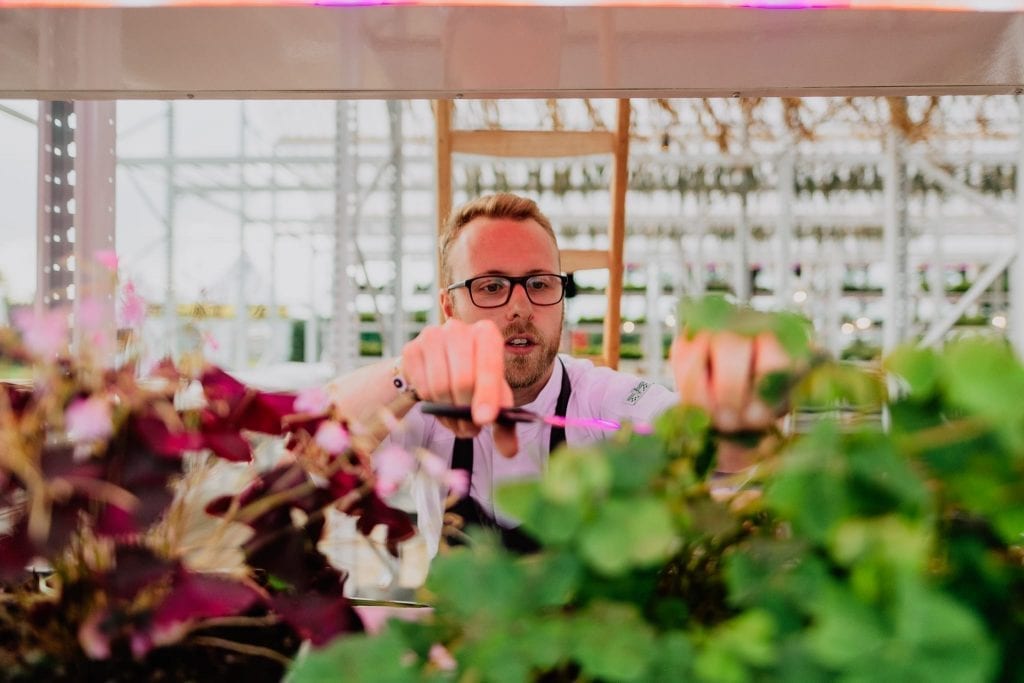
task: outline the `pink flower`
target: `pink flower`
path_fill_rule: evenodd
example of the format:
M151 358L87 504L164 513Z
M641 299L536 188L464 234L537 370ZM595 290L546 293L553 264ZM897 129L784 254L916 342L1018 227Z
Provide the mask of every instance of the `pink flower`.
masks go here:
M103 322L103 305L96 297L87 297L79 300L76 318L76 323L81 325L85 329L93 330L99 328Z
M421 464L425 472L433 479L437 481L442 481L448 469L443 459L435 454L425 450L420 451L421 459Z
M94 252L94 259L102 266L111 272L117 273L118 265L118 258L115 250L98 250Z
M446 472L442 483L447 484L451 493L458 497L463 497L468 493L470 485L470 480L468 472L462 469L454 469Z
M46 310L38 314L33 309L22 309L14 313L14 323L22 335L24 343L28 350L35 355L48 358L54 356L66 347L68 334L68 324L67 313L60 309Z
M427 451L420 451L421 457L420 462L425 473L434 480L449 487L451 493L459 497L466 495L470 484L467 471L461 469L449 470L444 460L438 456Z
M294 410L298 413L312 414L319 415L327 412L331 404L330 398L325 390L319 386L302 389L297 396L294 405Z
M429 653L429 661L443 671L454 671L457 667L457 662L448 650L442 644L436 643L431 646Z
M140 326L144 319L146 314L146 308L144 300L138 294L133 283L129 281L124 285L122 293L120 313L120 322L122 326L127 327L136 328Z
M375 459L377 478L375 490L380 497L388 497L396 491L404 480L416 467L416 461L414 457L402 448L392 445L384 449L376 455Z
M205 346L214 352L218 351L220 347L220 344L216 338L212 333L208 332L204 332L202 335L203 342Z
M113 430L110 405L105 399L93 396L86 399L76 399L67 408L65 412L65 425L69 439L76 443L100 440L110 436Z
M349 437L346 431L339 423L332 421L324 421L320 425L314 438L316 443L327 452L333 454L340 454L349 446Z

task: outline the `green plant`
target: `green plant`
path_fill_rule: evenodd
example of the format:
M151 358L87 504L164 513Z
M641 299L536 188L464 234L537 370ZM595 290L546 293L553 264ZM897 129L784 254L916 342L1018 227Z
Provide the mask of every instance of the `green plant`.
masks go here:
M1024 644L1024 401L1024 368L1004 343L975 339L958 341L941 351L903 347L885 365L901 390L886 400L881 375L827 360L807 344L798 320L734 309L718 299L680 313L690 329L728 329L750 334L772 329L801 364L797 372L770 374L758 389L766 400L822 406L888 405L889 429L820 420L805 433L761 435L741 441L757 455L757 464L737 477L714 477L715 453L737 440L714 432L704 412L679 406L662 417L651 436L625 432L606 443L556 452L543 479L506 485L498 502L541 542L541 552L527 556L511 556L485 532L474 532L469 548L448 549L436 559L423 597L435 610L420 622L391 621L379 636L353 635L299 661L290 674L298 683L345 671L347 681L758 681L1016 681L1024 678L1024 664L1017 655Z

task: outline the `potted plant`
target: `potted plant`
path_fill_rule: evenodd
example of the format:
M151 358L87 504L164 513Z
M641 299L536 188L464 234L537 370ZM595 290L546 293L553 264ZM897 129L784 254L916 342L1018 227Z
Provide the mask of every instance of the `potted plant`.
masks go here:
M939 351L906 346L887 358L885 370L897 389L887 396L882 374L827 360L808 345L794 320L735 309L720 300L707 300L680 313L690 329L730 329L749 334L772 328L803 365L795 372L767 377L760 390L767 399L834 407L837 419L821 418L805 430L741 436L757 463L738 476L715 476L715 452L732 436L715 433L702 411L681 406L662 417L653 435L624 432L606 443L556 452L541 480L506 485L497 498L541 542L541 551L524 557L506 553L487 533L477 532L470 547L447 549L435 560L422 597L434 611L418 621L391 619L374 634L349 635L300 658L288 677L293 682L331 680L343 672L345 681L757 681L1018 681L1024 676L1019 653L1024 642L1024 414L1024 368L1004 342L962 339ZM840 418L839 413L884 402L888 422Z

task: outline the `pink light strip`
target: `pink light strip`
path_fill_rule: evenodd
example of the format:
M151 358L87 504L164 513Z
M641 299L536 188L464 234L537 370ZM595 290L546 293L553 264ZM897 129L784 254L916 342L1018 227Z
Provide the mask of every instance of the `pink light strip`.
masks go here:
M675 8L832 9L951 11L1024 11L1024 0L654 0L379 0L0 0L0 8L128 8L151 7L262 7L270 6L299 7L333 6L342 7L407 6L433 7L454 6L489 6L528 7L551 6L570 7Z

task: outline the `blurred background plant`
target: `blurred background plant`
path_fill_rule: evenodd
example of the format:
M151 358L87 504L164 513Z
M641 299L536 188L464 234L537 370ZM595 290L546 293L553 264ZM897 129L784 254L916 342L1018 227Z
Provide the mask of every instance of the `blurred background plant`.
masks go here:
M16 368L23 380L0 385L0 680L211 680L218 675L244 676L249 680L278 680L303 640L318 648L342 632L363 630L362 622L344 592L345 573L331 565L318 549L329 509L357 517L356 528L364 535L384 527L383 544L390 553L415 531L407 514L389 507L375 492L375 474L359 436L381 428L371 424L355 435L319 388L295 394L259 392L195 357L159 363L142 377L129 349L118 368L98 364L97 340L77 356L66 356L67 313L23 311L15 329L0 328L0 367ZM124 309L140 306L128 289ZM262 452L263 468L254 465L254 450Z
M300 658L289 674L294 682L329 680L392 682L446 680L510 683L524 681L1018 681L1024 679L1024 572L1021 536L1024 526L1024 368L1005 343L967 338L940 350L906 347L886 359L885 372L827 360L810 346L798 320L737 309L720 300L704 300L679 312L689 329L775 330L791 353L806 361L795 375L769 377L759 390L770 400L789 400L799 419L787 418L789 429L744 440L757 462L739 475L715 475L715 457L723 440L700 410L678 407L661 418L652 436L626 433L605 443L557 452L542 479L503 486L497 500L541 542L541 552L526 556L509 555L487 532L473 532L470 547L448 548L435 560L422 598L435 608L428 618L414 622L392 618L371 634L352 635Z

